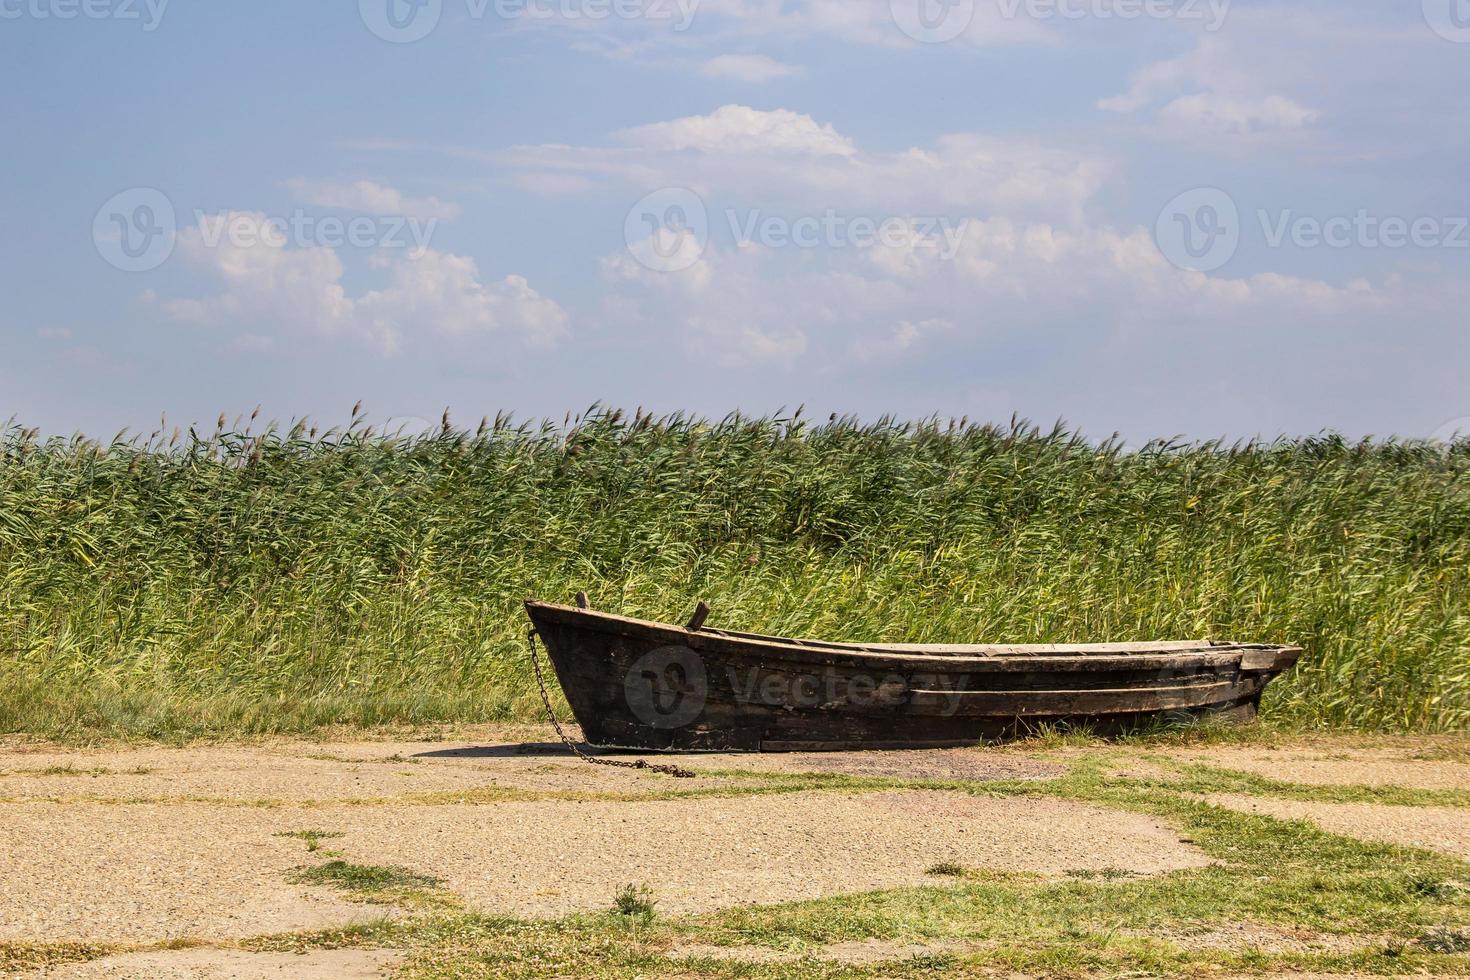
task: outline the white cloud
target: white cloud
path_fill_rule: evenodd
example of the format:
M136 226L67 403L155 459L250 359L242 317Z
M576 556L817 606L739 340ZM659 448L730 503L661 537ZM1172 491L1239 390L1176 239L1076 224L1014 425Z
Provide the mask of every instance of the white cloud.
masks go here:
M1312 50L1324 25L1318 19L1289 15L1262 17L1236 10L1231 21L1231 31L1201 36L1192 50L1182 55L1151 63L1133 73L1126 92L1097 101L1098 108L1117 113L1144 114L1164 137L1181 139L1259 137L1287 134L1309 128L1322 114L1294 90L1312 88L1311 71L1303 75L1303 52Z
M431 250L406 259L378 255L373 265L389 271L392 283L386 288L368 293L356 301L354 312L371 336L397 337L409 325L431 325L443 333L459 336L505 331L519 335L529 346L549 348L566 335L568 317L558 304L533 290L525 278L515 274L488 285L482 284L474 259Z
M341 283L344 270L336 251L321 247L287 248L267 232L268 216L258 212L229 212L218 216L221 221L248 221L260 231L251 245L240 245L229 236L223 236L215 247L210 247L200 227L187 227L179 233L178 251L183 257L215 274L223 283L225 291L202 299L162 300L164 308L177 319L200 323L231 319L288 325L312 325L318 331L333 335L351 328L352 304Z
M54 327L45 327L37 330L36 334L38 338L46 340L70 340L73 336L73 332L70 328Z
M640 149L658 151L695 151L703 153L732 155L781 154L850 157L856 152L851 142L837 133L830 124L819 124L810 116L783 109L764 111L740 105L726 105L707 115L686 117L666 122L650 124L625 130L617 135L621 142Z
M1004 212L1066 222L1079 221L1082 209L1109 177L1113 163L1082 145L1059 149L1031 142L964 133L941 137L933 145L894 152L863 151L830 124L784 109L764 110L729 104L705 115L640 126L616 134L622 147L548 145L517 147L491 156L518 186L553 194L613 180L637 191L632 199L659 187L689 187L701 192L721 191L748 205L771 209L846 209L881 218L889 215Z
M770 209L843 209L878 217L907 214L1002 213L1066 223L1080 221L1083 209L1117 168L1112 156L1083 141L1062 147L1031 141L964 132L940 137L930 144L893 152L864 151L831 124L788 109L761 110L741 105L725 105L705 114L638 126L613 134L617 145L540 144L496 150L385 141L354 143L353 148L409 152L430 152L494 165L503 177L519 188L546 196L563 196L610 185L634 192L628 203L657 188L686 187L701 193L723 191L744 204Z
M322 247L289 248L268 234L255 235L247 245L235 244L227 235L211 248L199 228L187 228L179 236L180 253L222 281L222 291L206 297L156 300L175 319L205 324L236 323L257 329L238 340L249 349L261 350L259 327L274 327L292 334L353 340L386 354L395 352L411 340L428 336L463 338L502 332L516 336L529 346L550 346L566 334L568 317L557 303L538 294L522 277L513 275L488 285L481 282L475 260L431 249L375 252L370 265L388 276L388 285L356 297L349 296L342 283L344 268L336 250ZM263 229L269 218L256 212L232 212L220 217L227 220L247 218Z
M1061 350L1071 346L1180 345L1192 338L1269 336L1271 332L1350 331L1412 309L1428 313L1431 301L1394 276L1375 284L1359 279L1341 286L1303 277L1268 272L1230 280L1178 269L1163 259L1146 229L1075 228L996 217L968 221L957 255L949 261L920 234L899 245L810 251L750 245L732 249L711 245L695 268L679 273L652 272L621 251L603 260L612 299L603 310L627 335L670 340L722 366L739 367L758 363L823 372L835 370L834 353L845 351L854 365L882 371L897 358L940 359L987 345L1020 343L1028 337L1050 335Z
M1315 121L1320 114L1281 95L1271 95L1256 99L1233 98L1211 93L1202 93L1178 98L1159 109L1159 119L1168 126L1181 130L1194 130L1241 135L1264 131L1287 131L1299 129Z
M603 273L613 278L643 282L663 287L697 292L708 283L709 269L702 261L704 248L696 236L662 227L655 230L645 239L628 242L626 250L604 257L601 262ZM679 270L680 275L667 275L666 270Z
M767 55L753 54L726 54L709 59L700 66L700 73L708 77L740 81L758 84L801 74L803 69L785 64Z
M705 355L712 354L714 363L722 367L742 367L761 362L791 363L807 351L809 341L806 333L798 328L762 324L756 320L744 320L724 313L712 316L695 313L682 320L683 339L686 349Z
M605 319L614 327L636 337L654 331L664 340L671 339L687 352L721 367L740 367L761 362L791 363L809 348L806 325L823 314L771 279L780 274L779 263L773 263L757 248L728 250L711 244L696 265L679 273L652 271L623 251L605 257L601 266L612 290L604 303Z
M453 220L460 215L460 206L434 197L409 197L394 188L371 180L339 181L314 181L296 177L285 183L295 194L298 200L307 204L374 215L411 216L426 220Z

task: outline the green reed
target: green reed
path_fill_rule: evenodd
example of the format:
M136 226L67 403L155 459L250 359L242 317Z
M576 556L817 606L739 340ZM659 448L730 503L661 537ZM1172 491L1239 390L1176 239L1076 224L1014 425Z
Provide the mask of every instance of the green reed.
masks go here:
M497 420L413 436L378 432L358 417L345 429L228 426L98 441L46 439L13 425L0 428L0 731L157 736L306 730L319 725L494 720L537 716L519 601L528 596L564 601L584 588L599 608L660 619L685 617L699 597L711 601L713 626L865 640L1032 642L1203 637L1302 643L1308 651L1297 669L1268 692L1267 715L1287 723L1408 731L1464 729L1470 713L1470 443L1348 442L1336 436L1231 445L1157 442L1138 450L1023 425L731 417L718 421L595 410L560 424Z

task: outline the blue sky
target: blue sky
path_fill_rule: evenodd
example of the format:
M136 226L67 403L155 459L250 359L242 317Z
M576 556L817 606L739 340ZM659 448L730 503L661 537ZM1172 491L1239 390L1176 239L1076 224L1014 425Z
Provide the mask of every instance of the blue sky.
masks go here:
M446 406L467 425L499 410L555 418L595 403L714 414L806 406L815 414L1063 418L1092 435L1240 437L1322 431L1425 436L1470 427L1470 287L1470 108L1470 0L1275 2L1268 0L274 0L0 0L0 72L6 177L0 191L12 233L0 239L0 414L52 431L114 432L251 412L341 422L360 398L374 419L436 419Z

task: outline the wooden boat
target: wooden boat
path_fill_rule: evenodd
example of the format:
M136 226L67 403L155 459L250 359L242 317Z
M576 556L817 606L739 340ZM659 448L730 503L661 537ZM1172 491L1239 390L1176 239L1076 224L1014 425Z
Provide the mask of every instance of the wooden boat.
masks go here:
M1206 641L1031 645L865 644L792 639L707 628L704 602L686 627L638 620L591 610L579 594L577 607L526 601L527 613L544 645L586 740L596 746L669 751L771 751L948 747L1016 735L1046 722L1091 725L1096 732L1117 731L1162 717L1216 716L1236 723L1254 720L1264 686L1298 660L1299 647Z

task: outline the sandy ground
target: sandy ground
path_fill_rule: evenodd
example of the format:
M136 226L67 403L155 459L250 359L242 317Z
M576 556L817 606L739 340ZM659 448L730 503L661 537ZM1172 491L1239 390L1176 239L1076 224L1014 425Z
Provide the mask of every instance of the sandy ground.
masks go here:
M1299 819L1311 821L1331 832L1370 841L1411 845L1442 852L1470 862L1470 808L1325 803L1233 794L1214 794L1205 798L1210 802L1243 812L1264 814L1281 819Z
M4 864L0 901L0 941L152 942L182 939L220 940L276 932L326 928L382 915L381 911L345 901L334 890L291 884L287 877L308 858L303 841L272 836L279 831L296 829L309 821L273 809L235 808L224 811L196 804L160 805L65 804L36 803L0 807L0 861Z
M1407 746L1399 748L1338 748L1330 749L1307 747L1279 748L1227 747L1176 751L1168 754L1174 759L1247 772L1274 779L1311 785L1351 785L1384 786L1440 790L1470 790L1470 761L1425 758L1422 747Z

